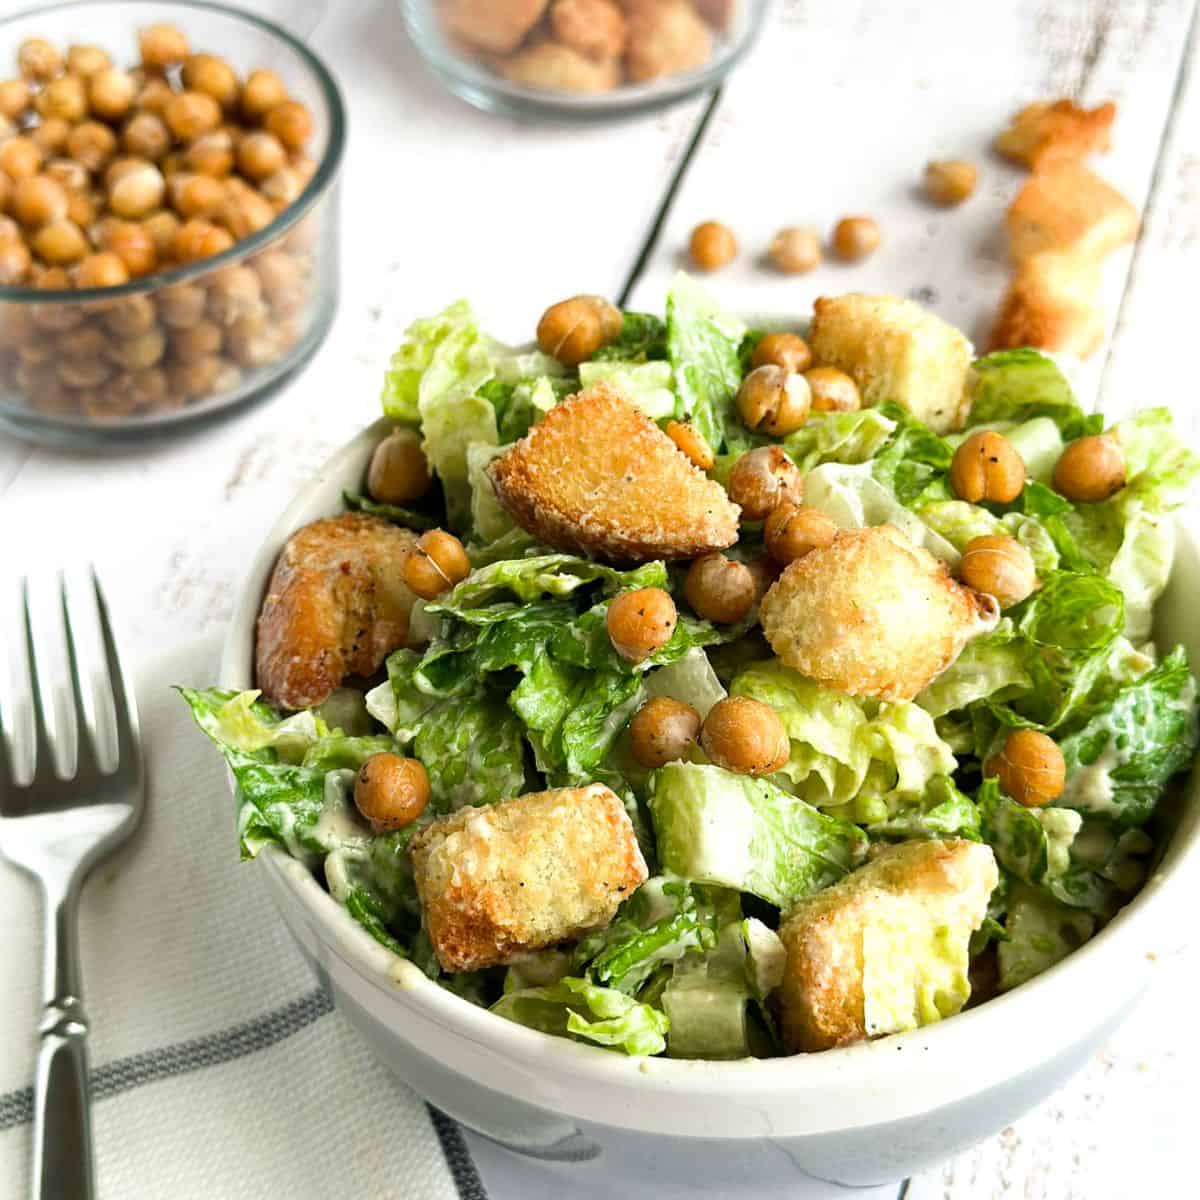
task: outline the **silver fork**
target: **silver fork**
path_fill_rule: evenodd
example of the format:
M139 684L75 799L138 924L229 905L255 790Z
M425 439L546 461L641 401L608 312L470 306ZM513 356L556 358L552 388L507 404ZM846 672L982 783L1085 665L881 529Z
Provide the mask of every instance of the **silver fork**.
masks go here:
M11 746L0 711L0 853L38 880L44 903L44 999L35 1084L33 1190L35 1200L92 1200L94 1184L86 1039L89 1027L83 1006L78 947L77 914L81 886L89 871L135 831L144 807L144 772L135 701L124 680L103 594L94 572L90 573L115 718L117 765L108 771L99 762L96 713L88 675L81 672L75 633L81 613L60 576L59 591L77 738L76 768L71 779L61 778L55 764L52 702L39 680L27 581L22 584L23 633L27 653L34 740L34 774L29 785L18 784L13 772Z

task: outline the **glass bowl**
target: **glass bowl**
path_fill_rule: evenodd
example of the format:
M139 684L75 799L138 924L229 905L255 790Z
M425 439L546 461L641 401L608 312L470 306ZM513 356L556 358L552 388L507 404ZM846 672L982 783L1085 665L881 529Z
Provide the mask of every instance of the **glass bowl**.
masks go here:
M76 0L0 20L0 78L16 74L16 49L28 36L44 37L60 50L82 41L103 47L119 67L131 67L137 60L137 28L158 23L176 24L187 35L193 50L220 55L243 77L257 66L274 70L311 115L314 129L305 149L313 161L307 185L268 224L212 256L136 278L118 287L44 291L30 286L0 287L0 430L47 444L96 449L143 441L216 417L266 394L305 363L321 343L333 319L338 293L338 171L345 141L345 111L337 86L324 65L289 32L255 15L199 0L165 4L138 0Z
M593 121L632 115L669 105L718 84L750 48L762 24L768 0L549 0L401 0L409 35L431 68L454 93L479 108L517 115L538 115L568 120Z

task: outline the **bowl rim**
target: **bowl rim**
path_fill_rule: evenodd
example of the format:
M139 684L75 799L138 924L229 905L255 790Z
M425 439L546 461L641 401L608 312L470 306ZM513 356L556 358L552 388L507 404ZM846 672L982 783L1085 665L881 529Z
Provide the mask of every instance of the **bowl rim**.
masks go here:
M324 954L337 959L389 1002L486 1054L551 1074L575 1096L614 1087L678 1099L682 1088L703 1098L818 1103L827 1089L874 1096L870 1104L849 1114L804 1113L806 1119L838 1130L876 1123L880 1106L896 1117L949 1102L962 1092L961 1066L970 1061L980 1072L970 1080L971 1093L983 1091L989 1081L1014 1077L1063 1052L1062 1022L1046 1019L1044 1014L1077 1012L1081 1032L1141 993L1156 962L1178 953L1191 937L1184 915L1200 896L1200 885L1187 883L1189 869L1200 882L1200 760L1187 788L1194 798L1159 862L1141 889L1099 933L1065 959L1021 986L936 1024L819 1053L731 1061L633 1057L521 1026L441 988L414 965L383 947L330 896L309 869L276 846L267 846L258 856L276 882L297 900ZM221 687L253 687L254 637L259 607L280 548L293 531L316 517L315 494L338 480L337 495L350 464L364 468L371 449L395 424L381 417L336 451L286 508L257 552L238 598L219 668ZM1200 563L1200 540L1177 521L1182 551ZM774 315L749 318L764 325L796 325L796 319ZM630 1113L627 1128L647 1131L648 1116ZM914 1080L915 1065L940 1063L936 1080L930 1070ZM995 1035L1004 1028L1019 1031L1019 1039Z
M327 66L304 42L277 23L255 13L212 0L171 0L171 9L213 12L258 28L285 44L301 58L318 84L326 106L329 124L327 143L316 170L302 192L267 225L218 254L133 279L115 287L76 289L38 289L34 287L0 286L0 303L43 304L109 302L139 295L151 294L239 263L280 238L316 205L337 175L344 154L347 134L346 108L337 81ZM0 31L15 24L70 9L95 9L113 6L114 0L60 0L56 3L28 8L0 19ZM115 0L122 5L163 8L159 0Z

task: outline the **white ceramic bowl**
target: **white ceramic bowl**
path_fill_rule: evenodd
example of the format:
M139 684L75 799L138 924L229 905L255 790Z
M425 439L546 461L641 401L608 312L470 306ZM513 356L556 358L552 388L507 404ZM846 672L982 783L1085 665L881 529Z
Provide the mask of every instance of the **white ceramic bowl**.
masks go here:
M1179 949L1200 890L1187 876L1200 877L1200 794L1194 774L1184 812L1160 866L1141 892L1104 931L1061 964L1014 991L935 1026L817 1055L732 1062L638 1059L552 1037L506 1021L453 995L377 944L327 893L305 867L274 847L258 859L289 930L340 1008L382 1061L431 1102L468 1126L523 1154L581 1164L602 1156L617 1156L623 1173L693 1182L696 1190L728 1195L751 1177L758 1186L803 1172L853 1186L893 1181L944 1159L1000 1129L1051 1093L1103 1043L1149 982L1155 959ZM282 517L249 569L220 672L224 687L253 687L255 620L278 552L289 534L310 521L342 511L342 491L359 489L374 446L391 426L381 420L337 453ZM1200 553L1183 529L1174 575L1159 607L1156 629L1163 645L1182 644L1200 662L1200 618L1193 600L1200 590Z

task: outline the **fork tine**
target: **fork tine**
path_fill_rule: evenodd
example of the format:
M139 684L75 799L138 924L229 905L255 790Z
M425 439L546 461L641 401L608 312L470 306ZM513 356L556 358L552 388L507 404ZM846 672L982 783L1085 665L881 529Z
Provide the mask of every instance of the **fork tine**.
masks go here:
M97 575L93 566L91 572L106 663L112 695L117 737L118 763L122 766L131 765L140 758L139 725L135 700L125 681L111 625L107 603Z
M27 659L27 669L30 687L31 705L34 727L34 776L43 775L48 770L53 773L56 769L52 745L45 715L48 710L46 699L41 687L37 664L30 604L29 580L25 577L21 583L22 611Z
M97 764L97 733L96 716L89 687L85 687L80 671L74 630L71 614L72 605L64 571L59 572L59 590L68 666L74 703L74 712L76 731L76 776L86 769L94 769Z
M8 738L5 727L3 704L0 704L0 812L4 807L4 799L7 789L13 786L16 782L8 744ZM0 680L0 699L6 695L6 689ZM7 663L0 658L0 669L7 668Z

